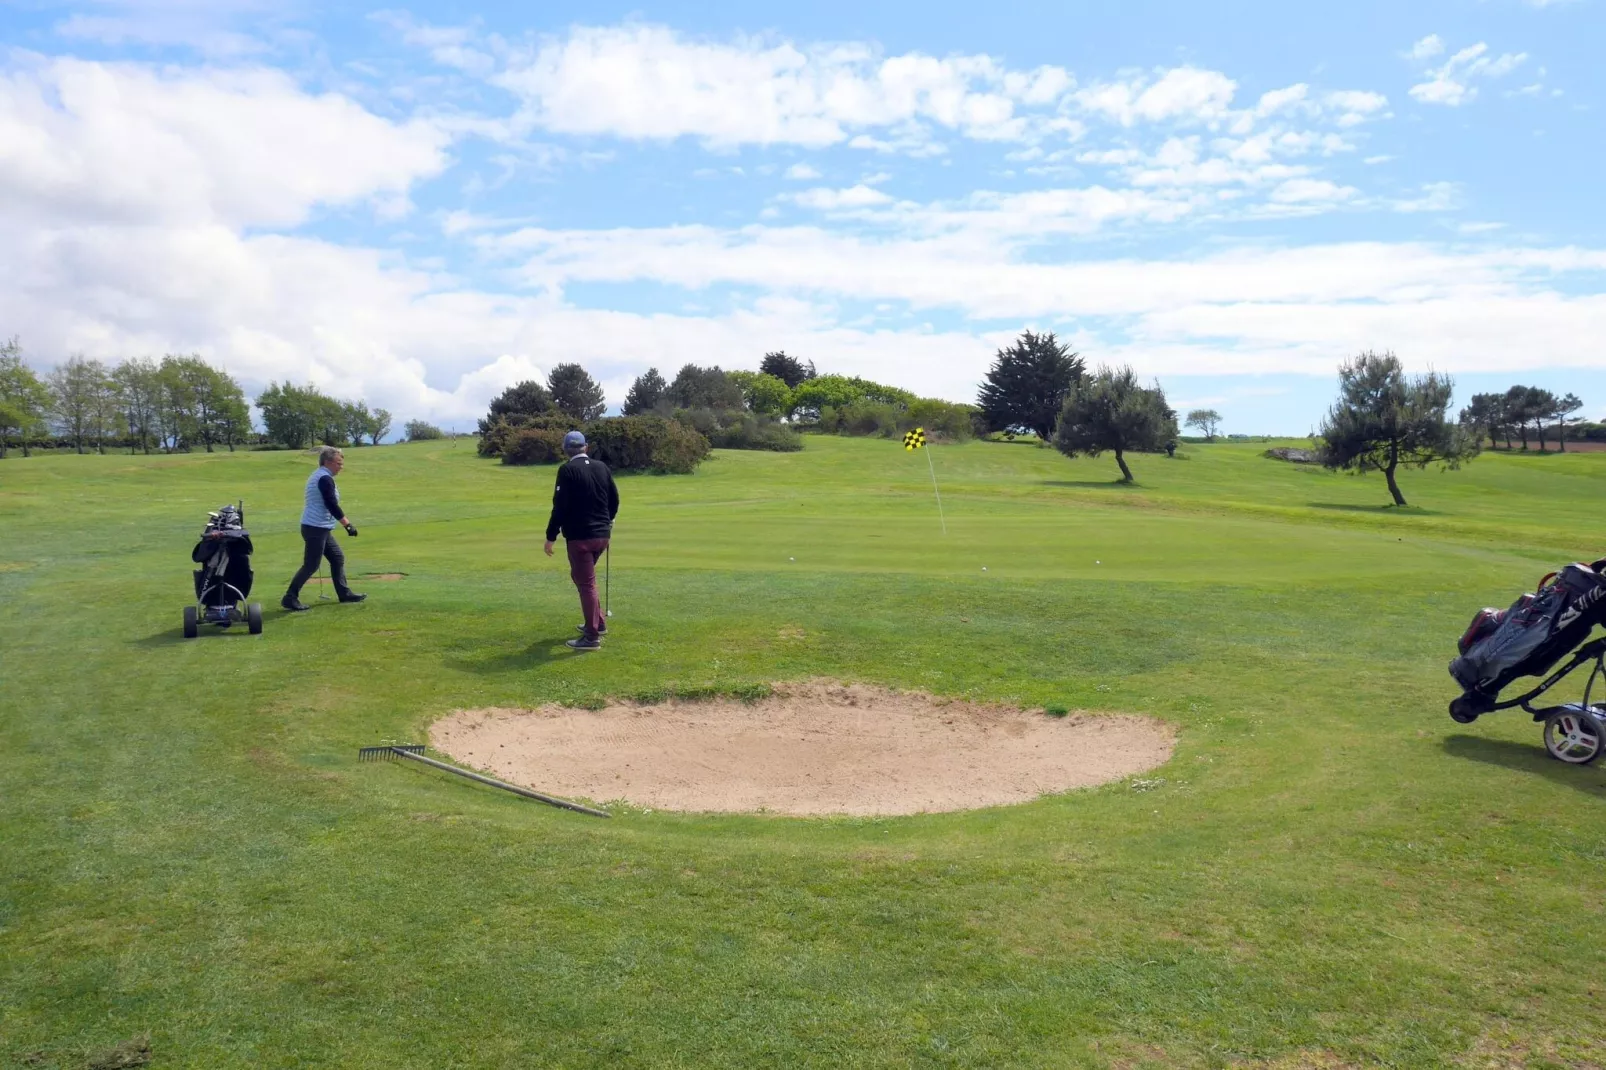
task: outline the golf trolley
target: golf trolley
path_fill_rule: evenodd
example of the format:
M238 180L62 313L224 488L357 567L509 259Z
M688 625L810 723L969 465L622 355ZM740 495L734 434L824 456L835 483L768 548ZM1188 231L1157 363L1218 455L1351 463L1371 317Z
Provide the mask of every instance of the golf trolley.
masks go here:
M1528 712L1536 723L1542 723L1544 748L1552 757L1567 764L1584 765L1597 760L1606 749L1606 701L1591 701L1597 680L1606 680L1606 636L1588 639L1596 624L1606 624L1606 562L1605 558L1590 565L1570 564L1544 578L1535 593L1524 594L1507 610L1485 609L1478 614L1460 641L1461 655L1450 664L1450 672L1465 691L1448 705L1451 719L1467 725L1486 713L1515 708ZM1582 666L1593 663L1581 701L1544 707L1533 703ZM1547 673L1540 683L1519 695L1501 701L1499 692L1517 677ZM1572 658L1553 671L1548 671L1570 650Z
M249 559L254 549L245 527L242 502L238 505L226 505L208 515L206 527L192 553L192 560L202 566L194 571L196 604L183 608L183 633L185 638L196 638L202 623L227 628L239 622L245 622L251 635L261 634L263 623L261 604L253 602L241 606L249 596L253 580Z

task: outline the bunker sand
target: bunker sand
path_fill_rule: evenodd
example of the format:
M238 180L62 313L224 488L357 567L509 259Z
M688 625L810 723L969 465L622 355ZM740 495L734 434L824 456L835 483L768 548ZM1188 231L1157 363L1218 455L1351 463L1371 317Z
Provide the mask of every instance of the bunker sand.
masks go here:
M1170 725L1143 716L1073 713L1062 718L1002 705L975 704L865 686L817 682L779 687L770 698L751 703L730 699L642 704L621 701L596 711L547 706L532 710L500 708L456 711L430 728L430 744L456 759L509 781L565 796L684 811L877 816L951 811L1024 802L1048 794L1110 782L1154 768L1169 759L1176 739Z

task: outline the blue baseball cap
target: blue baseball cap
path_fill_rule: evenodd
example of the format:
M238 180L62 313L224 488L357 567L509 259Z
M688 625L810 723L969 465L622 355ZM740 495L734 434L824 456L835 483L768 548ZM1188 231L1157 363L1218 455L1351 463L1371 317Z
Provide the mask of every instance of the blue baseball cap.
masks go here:
M573 430L565 434L563 441L563 446L566 451L576 450L582 448L586 445L586 439L582 432L577 430Z

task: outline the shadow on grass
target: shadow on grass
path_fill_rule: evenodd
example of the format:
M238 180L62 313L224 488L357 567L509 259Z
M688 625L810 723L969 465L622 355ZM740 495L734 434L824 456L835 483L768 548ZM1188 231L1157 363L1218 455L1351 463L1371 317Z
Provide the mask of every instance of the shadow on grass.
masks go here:
M1045 486L1069 488L1094 488L1109 489L1125 491L1143 489L1139 482L1124 482L1117 479L1108 481L1080 481L1046 480L1041 481L1041 485Z
M1453 757L1496 765L1521 772L1537 774L1598 798L1606 799L1606 775L1597 767L1569 765L1550 758L1544 749L1536 724L1534 743L1527 744L1460 734L1446 737L1442 745L1445 753Z
M564 645L566 639L573 638L576 633L545 639L538 639L522 649L482 652L472 656L449 656L444 659L446 665L456 670L485 675L528 671L562 658L592 656L588 653L573 651Z
M1310 502L1308 508L1332 511L1368 513L1379 515L1398 514L1430 516L1445 515L1439 511L1426 509L1409 505L1402 507L1390 504L1380 505L1370 505Z
M211 636L220 635L227 637L231 635L250 638L247 626L242 622L225 629L212 625L202 625L196 639L192 640L184 638L182 626L175 627L154 633L146 637L130 640L131 645L153 648L170 646L202 641Z

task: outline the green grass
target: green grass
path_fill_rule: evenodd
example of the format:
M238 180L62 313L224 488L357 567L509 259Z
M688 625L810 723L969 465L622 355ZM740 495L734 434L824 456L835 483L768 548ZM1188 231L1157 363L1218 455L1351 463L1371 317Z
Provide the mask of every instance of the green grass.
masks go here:
M626 477L613 568L613 637L603 655L571 656L562 647L578 615L565 569L539 553L552 470L502 468L448 442L352 451L341 489L364 534L348 546L353 572L407 572L360 604L268 617L266 633L178 637L192 542L205 510L243 496L257 548L258 597L271 607L300 556L295 524L308 461L296 454L12 458L0 473L0 1066L79 1067L148 1034L153 1067L524 1067L1597 1065L1606 1060L1606 773L1549 762L1528 719L1508 712L1463 728L1445 716L1453 642L1476 607L1510 599L1560 560L1596 558L1606 455L1485 456L1460 471L1405 474L1410 509L1386 509L1382 484L1262 459L1264 444L1189 446L1178 459L1134 457L1138 487L1111 486L1111 459L1071 461L1036 447L981 443L935 450L949 532L940 535L924 459L882 442L810 438L803 454L716 453L694 477ZM755 687L815 675L1053 707L1148 712L1180 727L1175 759L1141 779L997 810L880 820L681 815L624 808L609 823L549 809L406 765L356 762L358 746L410 737L451 708Z

